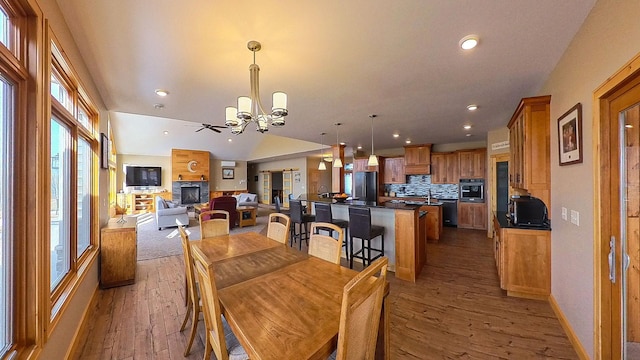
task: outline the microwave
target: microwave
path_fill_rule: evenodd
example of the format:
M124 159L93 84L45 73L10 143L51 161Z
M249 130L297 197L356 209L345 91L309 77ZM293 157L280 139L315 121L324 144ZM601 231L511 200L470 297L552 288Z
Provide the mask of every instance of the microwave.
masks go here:
M509 203L509 214L512 224L520 226L548 226L548 211L546 206L543 201L532 196L512 196L511 200Z
M464 202L484 202L484 179L460 179L459 188L459 201Z

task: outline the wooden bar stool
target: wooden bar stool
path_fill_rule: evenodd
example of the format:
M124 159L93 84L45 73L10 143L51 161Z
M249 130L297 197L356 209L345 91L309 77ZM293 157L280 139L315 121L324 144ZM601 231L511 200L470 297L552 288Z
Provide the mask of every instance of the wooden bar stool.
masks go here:
M343 243L341 247L345 247L345 251L347 262L349 259L348 232L349 225L349 221L337 219L333 219L331 205L332 204L315 202L315 213L317 222L321 222L334 224L340 228L345 230L345 234ZM329 235L333 237L333 232Z
M353 262L354 258L361 259L365 268L374 260L384 256L384 234L385 228L381 226L372 225L370 208L366 207L349 207L349 244L351 252L350 257L350 268L353 268ZM354 252L354 238L360 238L362 246L360 250ZM380 248L375 248L371 246L371 241L380 235ZM372 257L371 251L378 253Z

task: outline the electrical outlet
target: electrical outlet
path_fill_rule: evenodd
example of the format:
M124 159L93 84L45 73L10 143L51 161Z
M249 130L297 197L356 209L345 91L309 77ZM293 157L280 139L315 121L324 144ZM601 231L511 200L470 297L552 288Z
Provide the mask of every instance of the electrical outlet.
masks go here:
M579 212L574 210L571 210L571 223L577 225L575 226L579 226Z
M567 213L567 209L566 207L562 207L561 212L561 214L562 220L566 221L568 220Z

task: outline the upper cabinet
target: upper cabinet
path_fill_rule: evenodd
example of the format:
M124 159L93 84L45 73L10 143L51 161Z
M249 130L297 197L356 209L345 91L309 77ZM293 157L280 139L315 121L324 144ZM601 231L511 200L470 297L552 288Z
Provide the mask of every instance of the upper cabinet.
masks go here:
M384 184L401 184L405 183L405 170L404 157L394 157L390 158L384 158Z
M421 145L415 145L405 146L405 157L404 155L405 171L405 175L426 175L431 174L431 144L425 144Z
M541 96L522 99L508 125L510 132L510 141L511 161L509 165L509 175L510 185L519 192L528 193L541 199L550 209L550 104L551 96Z
M370 171L375 172L379 172L380 170L380 165L376 166L368 166L368 158L364 158L366 159L354 159L353 162L353 172L366 172ZM384 164L384 158L380 157L378 157L379 164Z
M463 150L458 150L459 164L459 178L468 179L484 179L486 176L486 148L481 149Z
M460 178L459 173L459 155L455 152L448 152L444 153L432 153L431 158L431 180L432 184L457 184Z

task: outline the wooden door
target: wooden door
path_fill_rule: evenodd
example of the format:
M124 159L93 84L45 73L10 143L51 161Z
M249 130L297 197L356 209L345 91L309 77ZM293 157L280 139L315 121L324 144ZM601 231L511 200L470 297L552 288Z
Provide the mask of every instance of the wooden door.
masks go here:
M262 195L261 202L264 204L271 204L272 201L271 196L272 192L271 177L271 173L269 172L263 172L262 175Z
M291 171L284 171L282 172L283 180L283 207L288 208L289 208L289 195L294 193L293 192L293 171L289 170Z

